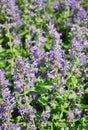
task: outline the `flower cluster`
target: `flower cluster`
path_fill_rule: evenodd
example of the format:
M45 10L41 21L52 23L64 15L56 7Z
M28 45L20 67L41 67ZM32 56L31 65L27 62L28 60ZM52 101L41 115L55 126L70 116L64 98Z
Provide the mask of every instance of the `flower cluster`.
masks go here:
M0 0L0 130L71 130L81 130L81 129L85 130L88 126L88 87L88 15L88 5L87 0L84 1L80 0L16 0Z

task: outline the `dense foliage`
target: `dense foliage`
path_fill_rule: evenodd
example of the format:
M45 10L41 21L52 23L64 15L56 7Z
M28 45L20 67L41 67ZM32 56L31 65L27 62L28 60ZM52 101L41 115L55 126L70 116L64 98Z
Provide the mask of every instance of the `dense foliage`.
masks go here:
M88 4L88 0L0 0L0 130L88 130Z

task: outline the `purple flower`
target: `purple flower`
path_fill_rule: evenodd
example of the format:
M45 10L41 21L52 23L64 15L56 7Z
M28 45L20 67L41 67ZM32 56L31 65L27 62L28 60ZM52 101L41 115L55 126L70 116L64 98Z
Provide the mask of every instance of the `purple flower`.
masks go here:
M56 1L55 1L52 6L53 6L53 9L57 11L60 10L64 9L64 4L60 2L60 3Z
M73 59L75 55L75 52L69 49L69 54Z
M37 92L32 92L31 94L33 99L36 100L37 100L38 96Z
M5 79L5 72L1 70L0 71L0 84L1 88L0 91L0 95L2 98L1 102L0 103L0 119L2 123L2 128L6 129L7 130L9 124L12 116L11 114L13 111L13 106L15 106L15 99L12 97L10 89L8 87L8 82L9 84L8 80ZM6 120L7 119L9 120Z
M75 108L75 114L76 114L78 118L80 118L82 114L82 110L81 110L77 108Z
M76 0L68 0L68 3L71 9L74 9L75 7Z
M42 35L39 39L39 42L42 47L45 45L44 37Z
M81 7L74 10L74 20L79 19L77 20L82 20L86 19L87 15L85 9L84 9Z
M11 123L10 125L10 129L13 130L21 130L21 127L17 124Z
M53 9L57 11L58 10L59 10L58 2L54 2L53 5Z
M27 124L27 128L30 130L37 130L36 126L30 122L28 123Z
M60 94L62 94L63 95L65 91L64 87L59 89Z
M0 70L0 86L8 87L7 86L9 85L9 81L7 80L5 80L5 72L2 70Z
M79 56L80 60L82 64L82 65L86 64L86 55L83 53L82 52Z
M39 47L35 46L30 49L32 50L30 50L32 55L32 59L33 63L36 63L36 66L44 66L45 55L45 51L44 50L40 50Z
M79 95L77 96L80 96L84 94L83 90L79 90L77 94Z
M47 111L43 111L42 116L42 118L44 122L48 121L48 120L50 117L50 110L45 110Z
M8 23L6 23L11 25L9 27L22 25L22 22L20 18L20 11L16 3L16 0L11 1L13 0L6 0L2 2L1 3L1 9L0 9L2 13L3 16L4 14L3 12L5 12L5 15L7 17ZM4 7L4 8L3 9L3 7ZM14 25L14 23L15 23L15 24Z
M23 104L19 109L19 113L24 116L25 120L25 121L29 122L34 120L33 119L37 118L36 117L36 110L31 107L33 106L29 105L28 105L27 109Z
M88 82L86 82L86 86L88 86Z
M13 43L17 45L21 45L22 44L20 40L18 39L14 39Z
M2 119L2 108L0 106L0 119Z
M74 118L75 117L73 112L71 111L69 111L67 115L67 117L71 122Z
M35 69L36 69L35 65L32 64L29 68L29 64L28 61L29 63L28 59L24 60L23 61L21 56L20 56L16 58L16 68L14 68L14 74L13 79L14 77L14 82L16 90L18 90L22 91L24 88L25 86L25 90L31 87L33 87L35 82L36 82L36 79L35 72L36 74Z

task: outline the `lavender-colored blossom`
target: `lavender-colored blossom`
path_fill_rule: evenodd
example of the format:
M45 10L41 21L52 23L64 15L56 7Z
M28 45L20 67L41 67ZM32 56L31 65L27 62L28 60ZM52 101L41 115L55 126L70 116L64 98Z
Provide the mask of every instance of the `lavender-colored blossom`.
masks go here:
M0 119L2 119L2 108L0 106Z
M59 89L60 94L62 94L63 95L65 91L64 87L63 87Z
M74 9L75 7L76 0L68 0L68 3L71 9Z
M36 118L36 110L31 107L33 106L29 105L28 104L28 108L25 108L24 104L23 106L19 108L19 113L24 116L26 122L34 121L32 120Z
M58 9L59 11L59 7L58 2L54 2L53 5L53 9L57 11Z
M56 27L55 29L54 22L53 24L51 20L48 25L47 23L46 26L47 26L50 36L51 34L52 39L53 37L54 39L57 44L61 44L62 43L62 39L60 39L60 38L62 34L57 32Z
M80 118L82 114L82 110L81 110L77 108L74 109L76 110L74 110L76 115L77 115L78 118Z
M41 116L44 122L48 121L48 120L50 117L50 110L46 110L45 112L44 110Z
M45 44L44 37L43 36L39 38L39 42L41 46L44 46Z
M16 60L16 68L14 70L14 77L13 75L15 87L16 90L21 90L22 92L25 86L25 89L29 88L33 86L34 86L35 80L36 82L35 71L36 67L32 65L31 67L33 68L30 68L28 64L28 60L26 61L27 60L22 60L22 57L19 56Z
M32 55L32 59L33 63L37 64L36 65L36 66L40 66L44 65L45 53L45 51L44 50L40 50L39 47L35 46L30 49L32 50L30 50Z
M13 112L13 106L15 106L15 99L12 97L10 89L8 87L9 83L8 80L5 79L5 72L1 70L0 71L0 87L1 85L0 95L2 99L2 101L0 103L0 119L2 122L2 127L1 125L2 129L4 126L4 130L6 127L6 129L9 127L7 127L11 121L11 117L12 117L11 113ZM6 125L7 126L4 125L5 123Z
M5 72L1 70L0 71L0 86L5 86L6 88L9 84L8 80L5 80Z
M79 97L80 96L84 94L84 91L83 90L79 90L77 93Z
M27 124L27 128L30 130L37 130L36 126L30 122L28 123Z
M67 117L71 122L74 118L75 117L73 112L71 111L69 111L68 115L67 113Z
M71 43L72 45L72 49L73 47L75 51L83 51L84 47L84 46L85 45L81 44L81 40L77 38L74 37L71 42L73 43Z
M88 86L88 82L86 82L86 86Z
M11 130L21 130L21 126L17 124L11 123L10 122L10 126L9 126Z
M86 64L86 55L83 53L82 52L79 56L80 60L82 64L82 65Z
M54 10L58 11L59 10L63 10L65 6L64 7L64 3L63 3L56 1L52 4Z
M17 5L15 0L11 1L13 0L7 0L5 1L1 0L1 6L2 4L1 9L1 11L4 16L4 13L2 12L5 12L5 14L7 17L7 18L8 23L12 24L11 23L14 24L14 22L16 26L18 26L22 24L22 22L20 18L20 11ZM13 26L14 25L12 25L12 26Z
M84 52L85 47L86 49L85 41L87 41L86 38L85 34L86 36L86 30L87 32L86 28L78 26L79 25L74 25L71 30L73 34L74 37L73 38L71 41L71 50L70 51L75 54L73 55L76 56L79 58L81 65L87 64L86 63L86 58L87 58Z
M34 100L37 100L38 96L38 93L34 92L32 92L31 95Z
M21 45L22 44L20 40L18 39L14 39L13 43L17 45Z
M28 46L31 45L32 45L33 41L26 39L25 40L25 41Z
M85 9L84 10L81 6L80 8L74 10L74 20L79 19L77 20L82 20L86 19L87 15Z
M50 104L53 109L56 109L56 104L51 101Z
M69 54L73 59L75 55L75 51L74 51L70 49L69 50Z

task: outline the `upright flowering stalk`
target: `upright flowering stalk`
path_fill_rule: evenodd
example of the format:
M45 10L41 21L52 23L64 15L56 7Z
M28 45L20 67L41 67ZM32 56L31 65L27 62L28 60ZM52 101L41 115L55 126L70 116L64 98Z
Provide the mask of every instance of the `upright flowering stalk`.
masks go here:
M68 0L68 4L72 10L73 9L75 8L76 0Z
M76 8L74 11L74 19L75 23L76 21L80 23L81 21L86 19L87 15L85 9L81 7L80 8Z
M63 10L65 6L63 0L61 1L58 0L58 1L55 0L52 5L54 10L56 10L54 11Z
M55 25L50 22L48 26L49 34L51 35L55 42L52 49L48 54L49 59L48 63L49 61L49 70L50 70L48 74L49 77L55 79L57 76L58 78L56 79L60 79L58 81L58 85L56 86L60 86L61 84L65 84L65 77L67 74L67 70L68 70L70 66L69 67L69 62L65 59L64 52L64 50L62 50L61 45L62 41L60 37L62 35L60 34L59 34L54 26Z
M38 29L37 31L38 35L38 39L39 45L37 46L39 46L42 47L40 46L44 47L45 43L43 33L44 33L43 30Z
M45 51L44 50L40 50L39 47L35 46L37 45L34 46L30 49L32 58L33 65L34 63L36 66L37 67L44 66L45 55Z
M4 17L6 17L7 24L6 22L4 26L5 27L9 27L9 28L13 26L18 26L22 24L21 20L20 19L20 13L19 15L20 12L18 6L16 5L16 1L14 0L13 1L9 0L1 0L0 4L1 2L1 7L0 5L1 9L1 12Z
M24 60L23 61L21 56L20 56L16 58L16 66L14 70L14 74L13 79L14 77L15 92L17 103L19 107L19 113L22 115L24 122L28 122L26 124L26 129L29 130L31 126L29 125L33 125L34 128L34 121L33 121L36 116L35 117L36 112L31 106L29 102L29 96L28 96L30 88L33 87L34 87L35 81L36 83L36 78L35 73L37 72L35 68L35 66L33 66L33 63L30 67L29 64L28 59Z
M44 110L41 115L40 119L38 123L41 124L37 127L40 128L44 129L47 125L47 121L49 120L50 116L50 110Z
M86 35L85 35L87 31L88 30L84 27L80 27L77 25L73 25L73 26L71 30L73 34L73 38L71 42L71 53L70 53L72 57L76 56L79 57L81 64L82 65L86 64L86 56L84 50L88 45L88 40L86 39Z
M24 60L23 61L21 56L20 55L17 59L16 57L16 67L14 69L14 74L13 79L14 77L15 90L18 92L23 92L23 93L28 89L31 87L34 87L35 81L36 83L36 78L35 74L37 71L34 65L33 64L29 67L28 59Z
M12 114L14 105L15 107L15 102L14 97L11 96L11 93L8 87L9 83L8 80L5 79L5 72L2 70L0 70L0 97L2 100L0 102L0 123L1 121L0 129L2 130L3 129L7 130L11 130L12 124L14 124L14 126L17 125L11 122ZM19 128L21 127L19 126L18 126ZM14 128L12 129L14 130Z

